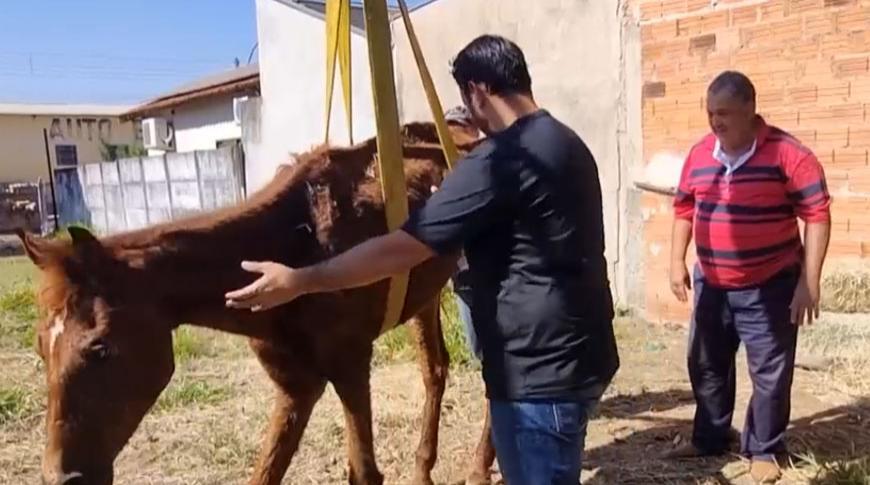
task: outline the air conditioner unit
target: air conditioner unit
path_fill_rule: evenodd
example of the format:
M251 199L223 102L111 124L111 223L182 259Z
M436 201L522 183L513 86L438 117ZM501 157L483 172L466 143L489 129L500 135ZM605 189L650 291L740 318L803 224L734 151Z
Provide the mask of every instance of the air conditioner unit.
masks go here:
M241 125L241 119L242 115L241 112L243 104L248 101L249 97L244 95L243 97L239 97L233 98L233 113L234 123L237 125Z
M173 145L174 131L172 125L162 118L147 118L142 120L141 125L143 145L145 149L153 149L169 151L173 149Z

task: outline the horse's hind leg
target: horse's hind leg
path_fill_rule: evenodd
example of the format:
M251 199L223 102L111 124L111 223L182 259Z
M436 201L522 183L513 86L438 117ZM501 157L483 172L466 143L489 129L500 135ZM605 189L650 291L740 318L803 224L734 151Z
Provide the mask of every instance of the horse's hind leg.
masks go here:
M491 425L489 407L489 403L487 400L485 410L485 418L484 425L481 436L469 468L468 477L466 481L466 485L487 485L491 484L491 469L495 459L495 453L491 438Z
M314 407L325 389L325 379L312 374L305 367L289 363L286 354L276 353L268 350L256 349L262 363L277 386L277 394L269 425L254 472L248 485L280 485L296 451Z
M349 467L349 483L353 485L381 485L384 477L379 471L375 460L372 426L372 414L370 388L371 342L365 348L352 344L339 346L343 354L342 363L339 374L330 379L343 405L345 417Z
M426 394L426 399L422 419L422 431L416 454L416 463L414 483L420 485L432 485L431 473L437 460L438 437L441 407L446 384L449 364L449 356L443 338L440 317L440 301L436 298L416 315L410 324L417 353L418 362L423 376Z

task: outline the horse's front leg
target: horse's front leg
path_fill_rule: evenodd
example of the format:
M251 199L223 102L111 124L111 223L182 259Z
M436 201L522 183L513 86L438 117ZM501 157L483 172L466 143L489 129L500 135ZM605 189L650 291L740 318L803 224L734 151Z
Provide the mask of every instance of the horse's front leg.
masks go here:
M276 400L269 424L254 472L248 485L280 485L296 451L315 405L323 393L326 382L324 378L311 372L311 365L305 366L295 361L292 354L266 347L258 347L255 343L254 347L267 372L277 386Z

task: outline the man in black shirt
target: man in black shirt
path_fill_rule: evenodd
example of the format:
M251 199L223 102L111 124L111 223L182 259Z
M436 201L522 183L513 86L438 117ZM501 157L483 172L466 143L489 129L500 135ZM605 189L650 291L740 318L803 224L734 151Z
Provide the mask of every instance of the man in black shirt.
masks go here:
M244 268L264 275L247 287L227 294L227 306L263 310L307 294L368 285L411 269L429 258L464 248L470 269L473 321L483 352L483 371L492 416L493 440L502 474L509 485L578 483L589 412L602 395L620 365L612 327L613 311L605 258L601 192L596 162L584 142L569 128L536 105L531 89L531 80L522 51L513 43L498 36L480 36L463 49L453 62L453 73L465 105L488 138L459 164L422 208L412 215L400 230L368 241L322 264L295 270L273 263L244 263Z

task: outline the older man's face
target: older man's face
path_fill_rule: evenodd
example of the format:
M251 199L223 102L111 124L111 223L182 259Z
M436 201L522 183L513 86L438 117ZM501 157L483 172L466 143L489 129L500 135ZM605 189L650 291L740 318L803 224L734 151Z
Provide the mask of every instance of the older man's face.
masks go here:
M754 136L755 120L755 108L754 103L741 100L726 90L715 93L708 93L707 104L708 121L712 131L726 149L738 149L751 142Z

